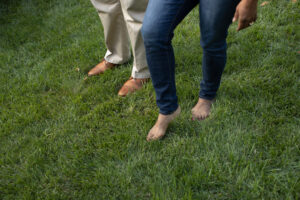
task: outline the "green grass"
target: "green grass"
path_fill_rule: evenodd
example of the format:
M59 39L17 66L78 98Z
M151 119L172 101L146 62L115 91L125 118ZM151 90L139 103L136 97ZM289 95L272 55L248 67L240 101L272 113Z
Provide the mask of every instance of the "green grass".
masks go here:
M179 100L182 110L181 116L170 127L164 140L148 143L145 139L158 114L153 87L149 82L145 89L125 98L118 98L117 91L130 76L132 61L101 76L84 79L88 70L100 60L105 52L102 27L95 11L89 1L61 0L1 0L0 5L0 199L207 199L300 199L300 73L299 50L300 44L300 2L294 3L288 0L273 0L267 5L259 8L258 21L250 28L237 33L235 23L231 26L228 39L228 61L216 102L210 118L202 122L192 122L190 110L196 102L201 78L201 54L197 8L192 12L177 29L173 42L176 55L176 77Z

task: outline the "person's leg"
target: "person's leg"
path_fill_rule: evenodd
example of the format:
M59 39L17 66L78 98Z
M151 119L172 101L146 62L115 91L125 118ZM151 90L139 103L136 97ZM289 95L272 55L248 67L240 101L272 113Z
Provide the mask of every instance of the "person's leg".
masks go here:
M147 141L161 138L165 133L169 123L180 113L180 109L177 100L175 82L175 59L171 41L173 37L173 32L176 27L189 12L198 4L198 0L150 0L147 9L142 29L142 33L146 50L147 60L149 67L153 84L156 94L156 101L160 111L157 122L150 131L147 137Z
M123 13L127 27L132 48L133 55L134 59L132 72L131 76L134 78L140 78L138 79L146 78L150 78L150 74L147 63L145 49L143 39L141 34L141 30L145 12L147 7L148 1L149 0L121 0L121 8L122 6Z
M204 119L209 115L212 102L220 85L221 78L226 62L226 40L228 28L232 21L236 6L240 0L200 0L199 11L200 19L201 41L201 45L203 49L203 58L202 63L203 79L201 82L201 89L199 93L199 97L197 105L192 109L193 119L197 119L200 120Z
M104 58L107 62L115 64L121 64L127 62L130 58L131 55L130 50L130 46L128 33L125 21L121 7L120 0L90 0L98 12L101 21L103 25L105 42L107 50L106 54Z
M141 89L144 83L150 80L150 74L147 63L145 49L144 44L141 33L142 24L144 16L148 2L148 0L121 0L121 5L123 13L127 27L132 48L134 60L133 65L131 76L128 81L127 80L117 94L120 96L125 96L130 93L134 92L137 90Z
M156 94L156 101L161 114L167 115L172 113L178 108L175 83L175 61L174 54L171 42L173 37L173 32L176 27L191 10L198 4L196 0L150 0L147 9L142 29L142 33L146 50L147 60L149 67L153 84Z

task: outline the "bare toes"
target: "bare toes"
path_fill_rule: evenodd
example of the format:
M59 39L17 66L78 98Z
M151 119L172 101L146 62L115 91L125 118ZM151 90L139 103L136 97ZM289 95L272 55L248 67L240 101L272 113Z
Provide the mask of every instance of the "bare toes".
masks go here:
M151 133L149 133L147 137L147 141L150 141L153 137L154 135Z

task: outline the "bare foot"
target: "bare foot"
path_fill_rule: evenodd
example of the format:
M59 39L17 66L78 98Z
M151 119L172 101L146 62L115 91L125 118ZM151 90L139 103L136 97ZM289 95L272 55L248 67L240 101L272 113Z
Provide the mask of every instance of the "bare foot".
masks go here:
M210 114L211 106L213 102L213 100L208 100L200 98L199 98L198 102L194 107L192 110L192 120L203 120L209 116Z
M181 109L179 106L176 111L169 115L167 115L159 114L158 118L155 124L149 132L147 137L147 141L157 140L162 138L165 134L169 124L171 122L180 114L181 110Z

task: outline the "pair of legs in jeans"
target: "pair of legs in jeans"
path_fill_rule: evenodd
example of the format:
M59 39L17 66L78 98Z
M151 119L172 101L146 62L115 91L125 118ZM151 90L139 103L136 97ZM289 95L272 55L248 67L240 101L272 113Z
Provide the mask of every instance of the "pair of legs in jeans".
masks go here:
M221 78L226 62L226 40L228 28L231 23L237 5L240 0L150 0L146 12L142 29L142 33L146 50L147 60L149 67L153 84L156 94L157 107L158 105L160 112L157 124L149 131L148 140L156 139L164 135L168 125L163 125L159 124L160 116L163 121L163 117L174 114L179 114L180 110L177 100L175 81L175 61L174 54L171 42L174 34L174 30L177 26L194 7L199 4L200 27L201 33L201 45L203 49L203 58L202 63L203 79L201 82L201 89L199 93L199 99L200 105L194 107L195 116L199 119L204 109L204 115L208 115L211 102L215 97L220 84ZM168 120L173 121L174 116ZM151 137L151 131L153 132Z

